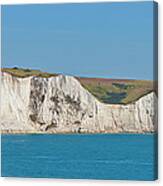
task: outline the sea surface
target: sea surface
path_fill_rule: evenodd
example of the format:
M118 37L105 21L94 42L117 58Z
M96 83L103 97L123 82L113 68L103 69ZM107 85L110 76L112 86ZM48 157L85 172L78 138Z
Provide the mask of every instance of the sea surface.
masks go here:
M157 135L149 134L96 134L65 134L67 135L60 134L46 135L41 134L33 135L28 134L26 135L1 135L2 163L2 177L24 177L47 178L59 178L82 179L101 179L124 180L153 180L157 178Z

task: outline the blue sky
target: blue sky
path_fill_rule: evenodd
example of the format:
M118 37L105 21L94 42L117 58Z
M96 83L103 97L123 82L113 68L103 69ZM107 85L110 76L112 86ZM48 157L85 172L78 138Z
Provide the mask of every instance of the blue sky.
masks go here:
M135 3L112 3L78 4L20 5L8 5L2 7L2 67L14 67L14 66L38 69L43 71L73 75L91 77L120 78L137 79L153 79L153 2L137 2Z

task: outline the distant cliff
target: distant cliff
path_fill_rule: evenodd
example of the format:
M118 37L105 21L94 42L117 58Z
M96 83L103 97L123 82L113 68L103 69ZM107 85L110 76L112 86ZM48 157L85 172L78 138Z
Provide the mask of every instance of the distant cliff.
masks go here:
M133 103L124 105L122 104L109 104L103 103L98 100L86 89L81 84L77 79L71 76L65 76L61 75L46 78L44 77L31 76L22 78L14 76L6 72L2 72L1 81L1 108L0 112L1 128L2 132L11 133L37 133L41 132L46 133L127 133L136 133L155 132L157 129L157 114L156 110L157 106L157 98L154 92L151 92L143 96Z

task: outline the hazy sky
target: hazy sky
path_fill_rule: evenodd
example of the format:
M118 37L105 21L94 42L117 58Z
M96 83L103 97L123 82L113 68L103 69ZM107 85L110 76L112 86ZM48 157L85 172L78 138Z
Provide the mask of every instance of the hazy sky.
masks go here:
M140 2L134 3L106 3L84 4L67 4L31 5L14 5L2 7L2 67L13 67L15 66L39 69L43 71L73 75L93 77L119 78L142 79L153 79L153 2Z

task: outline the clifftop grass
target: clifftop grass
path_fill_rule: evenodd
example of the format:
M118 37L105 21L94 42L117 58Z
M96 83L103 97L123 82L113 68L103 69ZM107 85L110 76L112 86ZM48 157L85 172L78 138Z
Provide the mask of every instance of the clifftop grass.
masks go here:
M14 67L15 68L4 68L3 67L2 72L6 72L14 76L18 77L23 78L31 76L36 76L46 78L57 76L57 74L55 74L43 72L39 70L26 69Z
M149 93L154 90L154 86L153 81L141 80L132 80L112 79L92 78L84 78L76 77L84 88L86 89L100 101L104 103L113 104L127 104L133 102L137 100L141 97ZM58 75L59 74L54 74L50 73L42 72L39 70L35 70L19 68L15 67L16 68L4 68L3 67L2 72L6 72L14 76L18 77L23 78L31 76L36 76L45 78L54 77Z
M86 89L94 95L99 101L110 104L126 104L134 102L140 98L141 97L155 90L153 81L141 80L134 80L110 79L90 78L79 78L79 80L85 89Z

